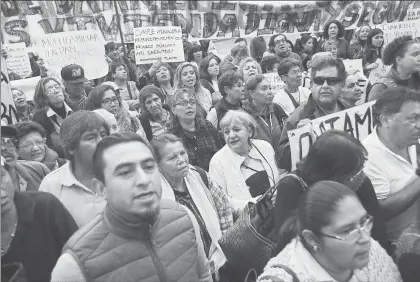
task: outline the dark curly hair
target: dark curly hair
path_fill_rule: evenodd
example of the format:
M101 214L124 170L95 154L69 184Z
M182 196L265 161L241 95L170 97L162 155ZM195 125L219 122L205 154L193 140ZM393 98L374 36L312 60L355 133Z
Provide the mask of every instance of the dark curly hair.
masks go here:
M389 43L386 46L383 52L382 59L384 65L392 65L395 69L396 65L396 58L399 57L403 57L407 51L408 47L415 42L412 37L413 36L407 35L399 37L398 37L393 40Z
M338 28L337 39L339 39L343 37L345 32L344 27L339 21L335 20L333 20L324 26L323 34L323 38L325 39L329 39L328 30L330 26L332 23L336 24Z
M268 72L270 70L272 70L275 64L280 64L280 61L278 57L274 55L270 55L262 58L260 65L261 65L262 73L264 74Z

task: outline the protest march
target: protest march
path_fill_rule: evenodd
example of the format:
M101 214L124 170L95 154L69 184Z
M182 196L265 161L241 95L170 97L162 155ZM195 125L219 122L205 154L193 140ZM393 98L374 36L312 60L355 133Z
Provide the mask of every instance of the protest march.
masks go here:
M420 276L420 1L196 1L140 1L136 0L60 1L9 1L1 1L1 281L20 282L258 282L419 282Z

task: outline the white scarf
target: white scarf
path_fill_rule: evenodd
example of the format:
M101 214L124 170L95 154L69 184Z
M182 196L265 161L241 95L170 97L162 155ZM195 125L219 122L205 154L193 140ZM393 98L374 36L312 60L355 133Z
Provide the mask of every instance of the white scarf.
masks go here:
M206 192L207 188L201 178L199 174L194 172L190 167L188 174L184 179L189 193L201 216L204 222L208 232L212 240L212 244L210 248L209 255L210 259L215 271L225 264L226 259L218 242L222 235L220 228L220 225L217 213L209 198L211 194ZM173 189L165 178L161 173L162 185L162 198L169 199L176 201Z

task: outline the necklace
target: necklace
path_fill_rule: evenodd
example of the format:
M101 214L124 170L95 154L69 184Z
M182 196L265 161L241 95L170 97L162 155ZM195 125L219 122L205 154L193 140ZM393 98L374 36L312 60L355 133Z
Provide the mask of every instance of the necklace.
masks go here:
M10 240L7 245L6 247L1 246L1 257L3 257L7 252L8 251L12 241L15 236L18 222L16 222L14 226L13 231L10 236Z

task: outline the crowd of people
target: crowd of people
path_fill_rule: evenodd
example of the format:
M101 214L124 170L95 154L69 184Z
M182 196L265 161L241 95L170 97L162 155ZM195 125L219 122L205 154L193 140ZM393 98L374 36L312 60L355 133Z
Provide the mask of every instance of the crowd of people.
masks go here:
M284 34L275 34L266 42L263 37L236 40L227 56L221 58L209 40L192 43L183 38L185 62L135 65L135 50L129 45L126 54L112 41L105 48L109 69L108 76L89 82L80 65L71 64L62 68L60 78L53 75L39 63L34 63L42 77L33 90L33 101L28 101L22 89L13 88L12 93L19 120L14 124L1 124L1 242L2 280L7 281L233 281L384 281L418 281L420 260L420 173L418 166L420 127L420 43L409 36L397 37L384 47L384 31L366 26L357 29L351 42L343 38L344 28L340 22L333 21L326 25L320 38L305 33L293 45ZM293 169L288 131L304 126L317 118L342 111L369 101L376 101L373 107L374 131L361 142L344 131L330 129L316 139L306 156ZM375 84L366 81L370 71L378 67L377 58L390 67L389 72ZM363 59L363 73L346 71L343 59ZM277 73L285 87L274 93L266 73ZM245 232L247 228L253 230L254 238Z

